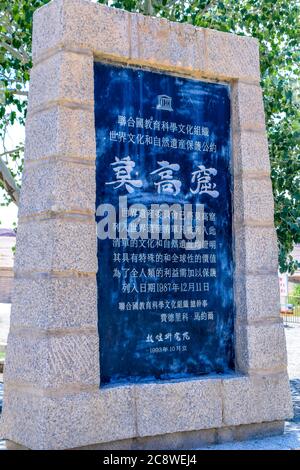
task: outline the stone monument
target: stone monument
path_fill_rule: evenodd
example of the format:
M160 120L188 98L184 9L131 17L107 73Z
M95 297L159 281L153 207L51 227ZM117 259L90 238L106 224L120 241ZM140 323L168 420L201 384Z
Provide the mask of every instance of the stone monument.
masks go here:
M82 0L54 0L35 12L33 31L33 63L26 128L25 161L20 207L15 266L15 287L5 369L2 433L8 441L33 449L60 449L93 446L105 449L195 449L202 444L282 432L285 418L292 416L283 325L279 315L276 237L273 220L273 200L260 78L258 42L254 39L135 14Z

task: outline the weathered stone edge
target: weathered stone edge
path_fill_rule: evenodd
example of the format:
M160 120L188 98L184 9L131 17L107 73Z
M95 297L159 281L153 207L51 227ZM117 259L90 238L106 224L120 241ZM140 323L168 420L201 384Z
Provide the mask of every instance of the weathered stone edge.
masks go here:
M119 60L123 62L168 70L176 69L177 72L186 72L190 75L196 76L200 73L212 78L235 78L254 83L259 83L259 74L258 41L252 37L238 36L209 29L194 27L188 24L179 26L165 19L146 17L140 14L132 13L83 0L54 0L47 5L35 12L34 18L33 41L33 60L35 64L52 54L57 50L63 48L84 53L92 50L94 55L104 59ZM149 41L147 32L150 27L154 38ZM50 40L48 23L52 26ZM224 51L220 54L219 47L221 43ZM238 48L234 43L237 37L239 42ZM85 22L85 28L83 32L81 26ZM172 53L175 44L176 54Z

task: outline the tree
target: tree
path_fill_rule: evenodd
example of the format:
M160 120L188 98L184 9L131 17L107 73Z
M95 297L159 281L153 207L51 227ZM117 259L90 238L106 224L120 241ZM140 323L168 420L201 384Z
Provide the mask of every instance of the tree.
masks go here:
M299 71L298 67L300 56L298 46L300 9L298 0L239 0L141 0L97 0L102 4L166 18L173 21L186 22L197 26L213 28L242 35L254 36L259 40L262 80L271 165L271 174L275 204L275 224L278 238L280 271L294 272L297 265L290 254L295 243L300 243L300 149L299 134L300 128L299 89ZM0 137L5 140L5 134L7 127L17 121L23 124L26 116L26 93L31 65L31 31L33 11L50 0L0 0L1 9L0 18L0 30L1 92L3 100L0 109ZM22 170L22 149L20 145L16 149L8 150L0 159L5 159L5 166L10 169L12 178L8 178L0 168L0 185L6 189L6 204L14 199L19 176Z
M19 194L20 177L23 165L23 145L21 144L12 149L6 148L6 140L7 130L18 121L23 126L25 123L27 104L27 92L30 70L32 66L31 59L31 43L32 21L33 12L40 6L48 2L44 0L22 0L4 1L0 0L0 114L0 138L2 141L3 151L0 155L0 187L4 190L2 194L3 202L8 204L12 201L18 204Z
M299 284L295 286L292 292L289 296L289 303L290 303L296 306L300 306L300 284Z

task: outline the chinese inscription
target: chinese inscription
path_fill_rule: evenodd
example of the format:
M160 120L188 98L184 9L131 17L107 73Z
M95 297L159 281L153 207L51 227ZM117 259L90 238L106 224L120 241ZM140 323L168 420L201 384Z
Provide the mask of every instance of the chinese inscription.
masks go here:
M200 82L152 72L95 63L95 117L97 150L96 169L97 194L95 206L116 207L116 212L112 218L114 238L98 237L98 297L101 385L159 380L183 379L204 374L225 372L233 368L233 313L230 148L230 103L229 90L226 85ZM186 206L194 207L200 204L205 208L199 213L203 219L204 241L191 249L190 240L197 221L197 216L191 218L191 237L185 236L182 228L187 218ZM97 210L96 223L103 226L106 212ZM162 215L162 208L167 208L169 219Z

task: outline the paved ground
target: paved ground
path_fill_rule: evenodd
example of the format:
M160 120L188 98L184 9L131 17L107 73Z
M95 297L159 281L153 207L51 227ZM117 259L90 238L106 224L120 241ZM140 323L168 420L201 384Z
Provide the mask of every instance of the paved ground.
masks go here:
M300 379L291 381L291 389L293 394L295 415L293 420L286 422L285 427L285 431L283 435L261 439L256 439L238 442L233 442L200 448L199 450L276 450L293 450L297 449L300 450Z
M200 448L199 450L283 450L300 449L300 324L291 324L285 327L287 341L288 357L288 364L291 388L294 407L294 416L293 420L287 421L285 427L285 431L283 435L268 438L229 443ZM2 378L0 374L0 407L2 402L3 388L1 382ZM3 441L0 441L0 450L4 450L5 446Z
M221 450L283 450L300 449L300 324L290 324L284 328L285 330L287 343L288 357L288 368L294 408L294 419L286 422L284 435L274 437L222 444L206 447L200 449Z
M287 343L288 357L288 365L289 375L290 379L300 379L300 322L296 324L290 323L287 325L285 325L285 330Z

